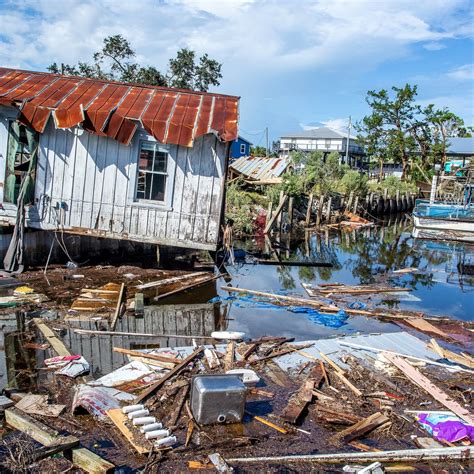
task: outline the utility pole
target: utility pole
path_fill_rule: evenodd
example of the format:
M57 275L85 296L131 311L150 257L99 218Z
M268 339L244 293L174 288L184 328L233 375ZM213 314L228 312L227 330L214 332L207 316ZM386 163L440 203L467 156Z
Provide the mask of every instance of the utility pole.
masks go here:
M270 156L269 155L269 142L268 127L265 128L266 140L266 157Z
M350 133L351 127L351 116L349 116L348 129L346 142L345 159L345 164L348 164L349 150Z

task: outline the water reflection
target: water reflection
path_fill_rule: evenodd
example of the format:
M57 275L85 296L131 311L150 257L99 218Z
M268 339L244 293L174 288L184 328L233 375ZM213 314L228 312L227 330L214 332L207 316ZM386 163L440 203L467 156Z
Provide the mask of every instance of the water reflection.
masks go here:
M472 302L474 247L466 245L415 240L411 235L411 221L399 218L388 225L370 227L346 231L336 230L307 233L303 240L293 241L287 236L281 236L274 242L267 239L246 241L236 244L255 255L266 254L269 258L290 261L332 262L333 267L310 267L249 265L249 258L229 269L233 278L232 285L269 292L287 291L291 294L307 297L301 283L339 282L349 284L368 284L393 280L396 285L412 288L412 292L396 296L392 294L380 303L384 305L401 309L422 311L428 314L449 316L466 320L472 319L470 309ZM230 313L230 329L247 331L253 337L269 333L296 337L300 339L330 335L335 331L309 321L304 315L293 314L283 308L278 311L268 312L258 308L240 307L234 305ZM393 331L395 326L364 318L349 318L339 332L350 333L356 331ZM392 274L401 268L416 268L413 272L401 275ZM224 299L226 292L220 292Z

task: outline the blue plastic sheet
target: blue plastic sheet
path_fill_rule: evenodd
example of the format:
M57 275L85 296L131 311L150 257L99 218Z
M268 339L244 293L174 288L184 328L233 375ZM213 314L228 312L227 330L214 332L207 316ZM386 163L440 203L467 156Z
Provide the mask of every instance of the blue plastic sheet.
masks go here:
M260 297L255 297L251 295L242 294L238 296L231 295L225 298L218 296L213 298L208 302L213 303L221 301L233 301L233 305L240 308L257 308L275 311L287 311L299 314L304 314L308 320L314 323L337 329L345 325L349 316L342 309L337 313L320 313L316 308L301 306L284 306L276 304L266 298Z
M362 302L355 301L350 303L349 302L348 307L351 309L360 310L364 310L367 306L366 304Z

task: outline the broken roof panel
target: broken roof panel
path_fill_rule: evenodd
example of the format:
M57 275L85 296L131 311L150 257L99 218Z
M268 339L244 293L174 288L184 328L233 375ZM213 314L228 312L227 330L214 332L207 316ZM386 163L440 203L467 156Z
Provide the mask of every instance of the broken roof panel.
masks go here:
M215 133L220 140L228 142L237 138L238 106L239 97L144 85L120 83L86 78L71 77L54 74L0 68L0 103L14 105L20 108L19 120L41 133L44 132L49 116L53 113L57 128L69 128L82 124L85 129L92 133L108 136L125 144L129 144L137 128L137 122L141 122L144 128L160 142L181 145L191 147L194 139L209 133Z
M241 157L231 163L230 168L235 172L250 180L254 181L270 183L276 183L280 182L281 176L286 170L289 164L289 160L285 158L261 157L252 157Z

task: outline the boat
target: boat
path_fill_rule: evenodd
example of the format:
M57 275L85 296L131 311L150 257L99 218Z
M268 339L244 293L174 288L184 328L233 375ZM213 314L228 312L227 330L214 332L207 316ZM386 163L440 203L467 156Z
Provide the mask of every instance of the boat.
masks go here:
M459 240L463 241L474 242L474 209L470 202L467 204L455 204L432 202L425 200L417 200L415 206L413 213L414 226L415 226L414 236L420 238L435 238L451 240Z

